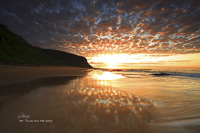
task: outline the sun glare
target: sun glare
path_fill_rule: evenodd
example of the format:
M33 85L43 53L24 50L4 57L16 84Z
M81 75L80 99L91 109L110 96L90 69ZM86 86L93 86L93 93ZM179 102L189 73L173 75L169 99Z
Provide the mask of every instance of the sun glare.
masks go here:
M92 60L93 61L101 62L105 64L106 64L107 67L116 67L122 63L137 63L150 62L155 61L155 57L149 56L145 54L137 54L133 55L125 54L114 54L112 55L101 55L97 57L93 57Z
M104 65L99 67L112 68L120 68L124 67L128 68L133 67L142 67L140 66L149 67L154 66L158 67L162 66L167 67L183 67L181 66L190 67L194 67L192 66L200 67L200 59L199 61L200 54L194 54L180 55L154 54L135 54L131 55L127 54L115 54L111 55L107 54L103 54L96 57L92 57L90 61L93 62L98 63L102 63L99 65L103 65L102 64Z
M122 63L124 59L124 55L119 55L115 54L117 55L101 55L98 57L96 57L97 61L102 62L108 65L109 66L114 66L119 63Z

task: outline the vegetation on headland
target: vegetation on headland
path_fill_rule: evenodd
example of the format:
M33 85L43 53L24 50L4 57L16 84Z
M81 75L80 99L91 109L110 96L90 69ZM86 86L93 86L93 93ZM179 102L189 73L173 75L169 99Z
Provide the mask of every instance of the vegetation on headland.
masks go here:
M35 47L30 44L23 39L23 38L8 30L6 26L2 24L0 24L0 63L3 64L15 64L28 65L44 65L63 66L70 66L79 67L92 68L88 63L85 57L79 56L72 54L60 51L47 49L43 49L38 47Z

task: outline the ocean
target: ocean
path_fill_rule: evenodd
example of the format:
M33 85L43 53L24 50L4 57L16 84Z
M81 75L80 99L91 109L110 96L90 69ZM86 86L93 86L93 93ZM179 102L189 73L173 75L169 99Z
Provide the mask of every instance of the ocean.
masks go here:
M185 133L192 132L200 132L200 69L127 69L121 70L112 71L111 69L112 73L123 75L125 78L120 79L111 81L113 87L118 89L143 98L152 100L155 105L154 109L150 111L152 116L151 122L149 124L152 128L152 132L164 132L168 133L185 132Z
M39 132L74 132L72 133L81 132L97 132L102 133L109 132L116 132L153 133L175 133L179 132L192 133L200 132L200 69L108 69L95 69L97 70L89 71L85 76L69 77L57 77L38 79L33 81L0 87L1 96L0 99L0 123L4 123L0 125L0 127L2 132L28 132L32 133Z

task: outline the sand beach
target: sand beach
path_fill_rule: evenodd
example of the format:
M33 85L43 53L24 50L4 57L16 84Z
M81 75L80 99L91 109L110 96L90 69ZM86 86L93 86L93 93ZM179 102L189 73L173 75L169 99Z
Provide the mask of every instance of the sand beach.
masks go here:
M19 83L36 79L41 78L51 77L70 76L82 76L86 74L89 69L88 68L72 67L53 66L24 66L6 65L0 65L0 76L1 74L0 82L0 86L12 84Z

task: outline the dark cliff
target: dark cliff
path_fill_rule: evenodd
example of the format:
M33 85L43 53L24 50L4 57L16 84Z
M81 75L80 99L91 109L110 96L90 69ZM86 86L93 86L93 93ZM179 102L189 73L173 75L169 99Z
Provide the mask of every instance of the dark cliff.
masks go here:
M23 39L23 38L8 30L6 26L1 24L0 25L0 63L3 64L15 64L28 65L45 65L64 66L72 66L76 67L93 68L88 63L85 57L79 56L72 54L60 51L47 49L37 48L39 47L34 47Z
M68 53L61 51L54 50L48 49L42 49L42 51L51 57L57 60L58 62L63 63L68 66L82 67L87 68L92 68L88 63L86 58L81 56L73 55L75 54Z

